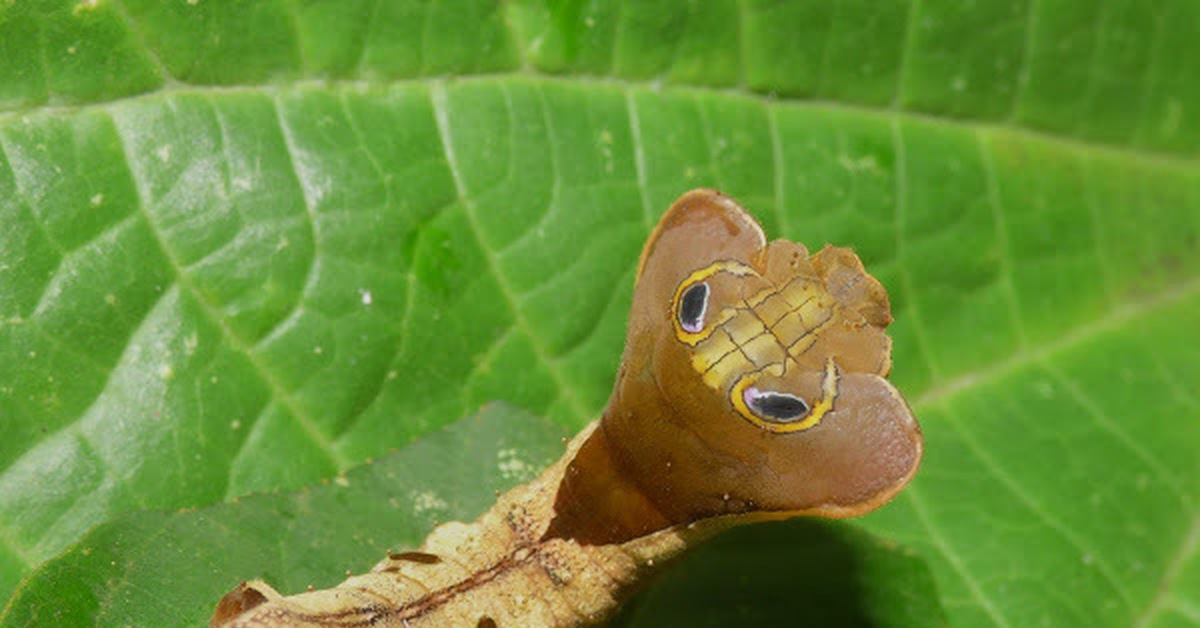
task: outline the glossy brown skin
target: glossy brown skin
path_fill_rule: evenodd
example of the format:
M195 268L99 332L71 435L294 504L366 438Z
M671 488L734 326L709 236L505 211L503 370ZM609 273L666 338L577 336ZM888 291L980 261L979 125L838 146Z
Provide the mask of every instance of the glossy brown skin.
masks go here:
M805 514L840 517L861 515L885 503L914 476L922 454L921 431L901 395L884 379L891 368L890 341L882 330L892 321L885 291L849 249L828 247L810 257L802 245L780 240L767 244L757 223L729 198L713 190L696 190L681 197L667 212L643 250L620 374L599 428L566 471L549 534L591 543L620 542L667 527L728 513ZM725 306L745 308L733 322L750 317L745 301L777 290L793 281L818 302L828 304L820 321L787 357L785 373L761 375L755 386L802 397L811 407L820 399L827 365L835 368L837 391L830 409L815 427L790 433L774 433L739 416L731 400L731 385L740 372L714 385L689 365L700 347L681 342L672 321L678 289L694 273L723 259L753 268L749 275L716 274L709 278L709 321Z

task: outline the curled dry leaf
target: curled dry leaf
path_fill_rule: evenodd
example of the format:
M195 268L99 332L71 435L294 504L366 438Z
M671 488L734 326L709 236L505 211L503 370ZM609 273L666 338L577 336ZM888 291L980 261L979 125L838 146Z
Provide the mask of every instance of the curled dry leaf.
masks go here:
M686 193L668 210L648 240L640 259L625 349L615 388L604 414L569 443L566 453L536 480L505 493L476 523L446 523L433 531L419 550L391 554L366 574L354 576L331 589L284 596L262 581L242 583L220 601L211 625L241 628L268 626L372 626L565 627L597 622L609 616L649 571L698 542L726 528L748 522L805 515L848 517L868 513L893 497L914 476L922 454L921 431L901 394L888 382L891 344L883 329L892 321L886 292L850 249L827 246L811 256L800 243L766 240L758 223L731 199L711 189Z

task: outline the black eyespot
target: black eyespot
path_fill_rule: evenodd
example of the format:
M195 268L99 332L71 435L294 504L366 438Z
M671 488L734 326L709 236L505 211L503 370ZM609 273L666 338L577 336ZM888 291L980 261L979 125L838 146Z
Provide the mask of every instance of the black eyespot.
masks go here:
M805 401L790 394L774 392L757 392L752 395L747 395L747 403L756 413L765 418L786 421L801 417L809 412L809 407Z
M683 329L690 333L695 333L703 329L704 319L710 290L706 283L698 283L687 288L681 296L678 315L680 323Z

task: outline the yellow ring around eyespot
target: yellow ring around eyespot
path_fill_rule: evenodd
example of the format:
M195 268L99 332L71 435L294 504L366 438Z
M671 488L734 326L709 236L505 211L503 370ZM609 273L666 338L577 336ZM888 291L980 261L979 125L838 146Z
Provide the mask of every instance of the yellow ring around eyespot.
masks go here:
M818 425L826 414L832 410L837 396L840 375L832 357L827 359L822 384L822 397L810 410L808 415L802 421L791 423L781 423L768 421L759 416L745 403L744 394L745 390L752 386L762 372L777 365L772 365L756 372L744 375L731 388L730 399L739 414L756 426L774 433L790 433L807 430Z
M737 276L758 275L757 271L744 263L734 260L722 260L692 273L679 284L673 298L672 307L672 318L677 339L690 346L694 346L709 336L713 330L722 320L706 325L698 332L689 332L684 330L679 319L679 311L682 295L690 287L720 272L728 272Z

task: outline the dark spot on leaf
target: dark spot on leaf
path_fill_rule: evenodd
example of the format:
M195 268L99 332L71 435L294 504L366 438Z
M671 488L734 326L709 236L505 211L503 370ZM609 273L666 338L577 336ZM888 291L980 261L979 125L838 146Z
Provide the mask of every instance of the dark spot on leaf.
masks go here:
M399 560L419 563L424 564L436 564L441 562L440 556L433 554L415 551L408 551L410 552L394 553L389 552L388 556L392 560Z
M487 616L482 616L477 623L477 628L497 628L497 624L491 617Z

